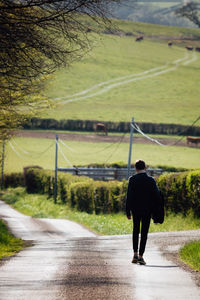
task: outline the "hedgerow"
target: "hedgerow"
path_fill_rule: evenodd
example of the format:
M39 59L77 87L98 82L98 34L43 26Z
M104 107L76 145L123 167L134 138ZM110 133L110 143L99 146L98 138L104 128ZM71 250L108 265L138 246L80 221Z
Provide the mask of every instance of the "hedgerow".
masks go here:
M58 173L57 196L57 203L64 203L77 210L95 214L116 213L120 211L124 211L125 202L128 180L120 181L95 181L90 178L82 176L76 176L66 173ZM200 217L200 170L185 172L164 174L157 178L157 183L159 188L162 192L165 200L165 210L186 215L188 212L192 212L196 217ZM47 194L49 198L54 196L54 172L36 168L34 169L27 169L25 173L25 181L23 179L23 175L16 174L12 174L6 178L5 187L23 185L25 183L27 193L38 193Z
M185 216L191 210L195 216L200 217L200 169L195 171L185 172L181 173L177 173L161 175L157 180L158 185L163 194L165 200L165 204L166 210L169 210L175 213L183 213Z

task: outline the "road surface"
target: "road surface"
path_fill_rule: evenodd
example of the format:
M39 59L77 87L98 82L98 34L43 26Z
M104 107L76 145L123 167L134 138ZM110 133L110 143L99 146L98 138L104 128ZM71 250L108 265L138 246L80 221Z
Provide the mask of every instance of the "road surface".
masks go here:
M199 239L200 231L164 233L149 234L149 238L145 256L147 262L146 266L131 264L132 253L131 248L131 235L117 236L98 236L79 225L67 220L43 219L33 219L18 212L0 200L0 217L6 221L9 227L15 235L33 243L32 247L27 248L10 259L6 260L0 267L0 300L77 300L81 299L86 300L94 299L123 300L166 300L170 299L193 300L200 299L200 291L190 273L185 271L172 261L168 260L159 249L164 246L164 250L176 251L184 240Z

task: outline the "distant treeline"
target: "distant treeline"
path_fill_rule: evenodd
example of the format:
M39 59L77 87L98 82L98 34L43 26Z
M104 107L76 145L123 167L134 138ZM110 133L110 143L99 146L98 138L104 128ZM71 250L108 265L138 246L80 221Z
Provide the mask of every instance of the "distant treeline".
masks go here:
M95 124L99 122L94 120L64 120L46 119L34 118L26 122L23 126L25 130L26 129L33 129L31 130L38 129L59 130L80 131L94 131ZM144 133L153 134L183 135L200 136L200 126L191 126L176 124L167 124L151 123L137 122L140 128ZM130 132L130 122L103 122L107 128L108 132Z

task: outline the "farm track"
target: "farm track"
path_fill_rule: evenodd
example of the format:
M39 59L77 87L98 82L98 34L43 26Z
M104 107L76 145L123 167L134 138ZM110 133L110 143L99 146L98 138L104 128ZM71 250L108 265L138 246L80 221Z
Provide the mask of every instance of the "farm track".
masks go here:
M99 143L117 143L122 139L121 143L129 143L129 135L128 133L124 136L123 140L121 135L108 136L102 135L98 135L93 133L89 134L67 133L60 133L58 134L61 140L72 141ZM23 130L15 132L15 136L20 137L33 138L54 139L55 139L55 133L46 131L47 132L40 132L28 130ZM157 140L161 143L167 146L173 146L177 141L177 139L169 138L158 138ZM141 144L154 144L153 142L145 138L141 137L136 137L135 135L134 139L134 143ZM186 141L182 140L175 145L177 146L187 146Z
M127 75L117 78L103 82L101 82L91 87L73 95L54 99L60 103L65 104L71 102L73 102L87 99L92 97L97 96L109 91L122 85L124 85L141 80L147 79L159 76L170 72L175 71L181 66L185 66L197 60L198 58L196 53L194 52L192 53L186 52L185 56L174 61L170 63L167 63L164 65L150 69L140 73Z

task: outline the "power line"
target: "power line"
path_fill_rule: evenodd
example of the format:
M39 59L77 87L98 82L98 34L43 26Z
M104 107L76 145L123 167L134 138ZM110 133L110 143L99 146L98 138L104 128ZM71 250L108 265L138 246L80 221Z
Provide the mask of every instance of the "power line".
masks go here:
M66 148L72 152L78 152L76 150L72 148L67 145L59 138L59 140L62 144L62 145L66 147L64 148Z
M62 149L58 143L58 149L66 162L71 166L74 167L70 160L66 157Z
M152 141L153 142L154 142L161 146L165 146L165 145L161 143L157 140L153 138L150 137L144 133L142 131L136 123L133 124L135 125L131 124L131 125L137 132L141 134L146 138Z
M114 150L104 163L106 164L113 155L115 154L123 140L126 134L125 132L122 137L121 137Z
M200 115L191 125L186 128L188 129L186 129L178 134L178 135L182 135L182 134L187 132L188 130L189 129L193 127L200 119ZM181 138L171 145L172 146L176 145L185 137L184 134Z

